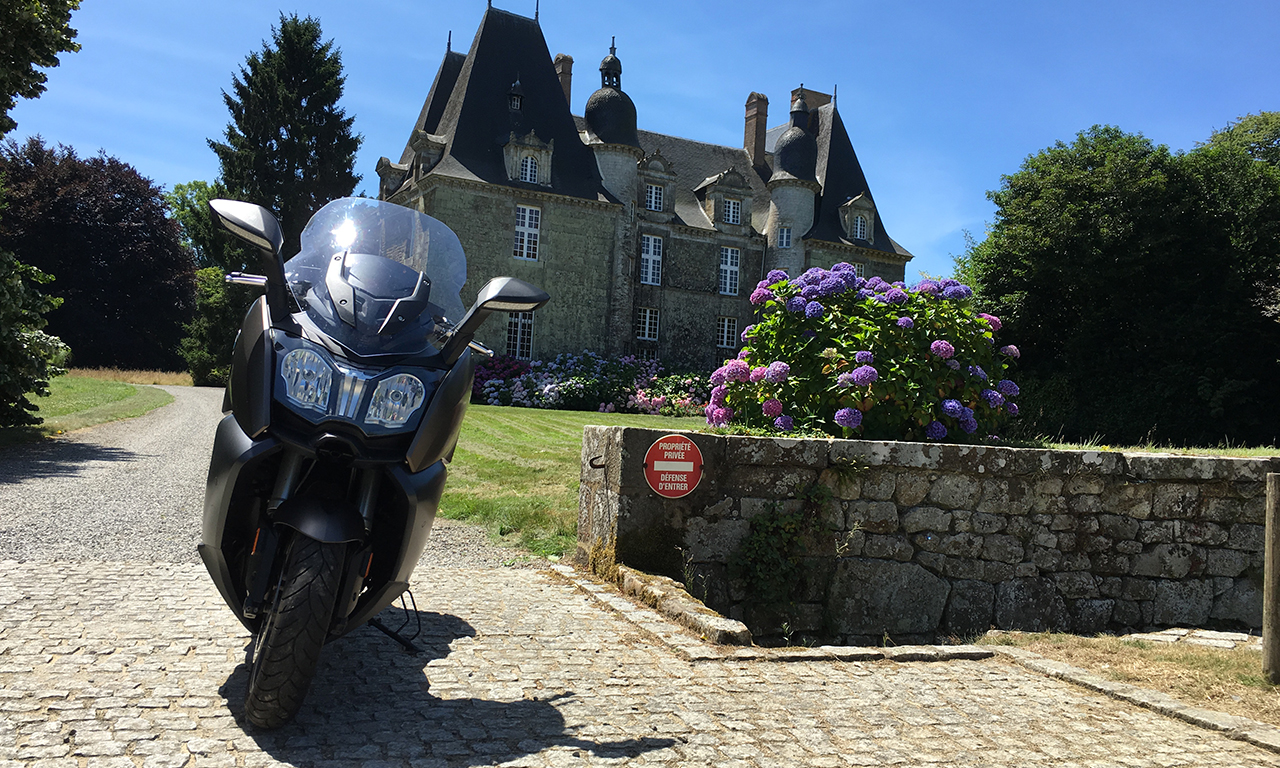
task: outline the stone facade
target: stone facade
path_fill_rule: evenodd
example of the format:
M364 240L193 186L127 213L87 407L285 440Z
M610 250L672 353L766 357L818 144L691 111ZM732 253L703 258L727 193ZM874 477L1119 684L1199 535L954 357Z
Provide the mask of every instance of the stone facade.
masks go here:
M630 428L587 427L584 434L578 557L603 572L615 562L678 579L712 609L745 622L759 642L790 632L821 643L860 644L935 642L941 637L969 637L991 628L1119 633L1172 626L1253 630L1261 627L1266 473L1280 470L1280 461L842 440L798 440L689 434L704 456L704 476L694 492L679 500L661 499L647 487L642 457L661 432ZM796 564L798 575L785 598L763 602L743 576L743 548L759 516L801 512L805 522L798 545L783 554Z
M571 115L572 57L551 57L537 21L489 7L467 54L448 50L398 163L384 157L378 162L379 198L419 209L455 230L467 253L469 278L462 298L468 305L488 278L507 274L533 282L551 293L552 301L534 315L531 348L517 348L507 330L519 322L490 320L477 339L500 352L542 358L585 349L611 356L627 354L655 357L676 368L707 369L736 354L754 313L747 297L770 269L783 268L792 273L845 260L860 265L864 275L901 281L911 254L886 235L877 215L866 239L853 238L841 222L838 206L851 199L875 211L867 183L831 96L798 87L791 124L767 129L768 99L757 92L748 97L743 148L727 147L638 130L635 106L622 89L622 65L612 49L601 64L601 86L588 101L584 117ZM516 205L537 208L540 217L536 260L515 257ZM780 167L774 149L790 126L810 150L795 167ZM655 282L645 271L645 236L661 240L661 276ZM657 339L639 331L639 319L657 317ZM732 263L733 287L721 279L722 258ZM527 159L537 171L528 179L520 173ZM660 189L656 206L649 187Z

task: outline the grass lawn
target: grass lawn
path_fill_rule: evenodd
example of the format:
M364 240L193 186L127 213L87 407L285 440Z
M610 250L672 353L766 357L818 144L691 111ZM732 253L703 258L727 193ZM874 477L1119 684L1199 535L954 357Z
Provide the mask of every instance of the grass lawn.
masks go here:
M1262 673L1262 653L1244 648L1227 650L1180 643L1170 644L1105 636L1085 637L1055 633L1025 633L1012 632L985 636L977 641L981 645L1011 645L1026 649L1048 658L1082 668L1100 676L1145 688L1158 690L1189 704L1280 726L1280 688L1267 683Z
M110 421L138 416L173 401L173 397L162 390L150 387L77 375L76 372L50 380L50 397L28 397L38 408L37 415L44 419L44 423L33 427L0 427L0 448L44 439L65 432Z
M561 556L575 546L583 426L590 424L637 426L659 429L689 429L706 425L703 418L677 418L640 415L543 410L472 404L464 421L441 507L442 516L479 523L502 540L544 556Z

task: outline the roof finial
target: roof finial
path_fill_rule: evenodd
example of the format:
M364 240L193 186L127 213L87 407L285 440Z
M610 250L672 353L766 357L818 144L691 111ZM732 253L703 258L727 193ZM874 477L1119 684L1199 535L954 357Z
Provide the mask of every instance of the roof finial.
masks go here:
M451 53L451 29L448 33L446 47L446 53Z
M611 36L611 40L610 55L616 55L616 36Z
M838 84L834 84L833 87L832 102L834 107L837 103L838 97Z
M540 0L535 0L535 22L537 22L539 18L540 4Z

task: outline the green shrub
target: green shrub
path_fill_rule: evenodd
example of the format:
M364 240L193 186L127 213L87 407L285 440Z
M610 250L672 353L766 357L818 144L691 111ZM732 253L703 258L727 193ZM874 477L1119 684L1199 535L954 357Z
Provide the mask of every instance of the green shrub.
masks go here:
M60 304L62 299L45 296L36 286L49 282L52 278L33 267L19 262L13 254L0 249L0 426L23 426L40 424L43 420L33 413L38 409L25 395L49 396L48 380L64 373L69 350L58 337L45 334L42 330L46 323L43 315Z
M181 341L179 352L186 362L195 386L225 386L228 380L235 337L255 296L255 289L225 283L225 273L218 267L207 267L196 273L196 310L194 319L182 327L186 335Z
M815 268L792 280L781 270L772 271L753 293L750 301L760 307L760 321L742 333L750 346L711 375L711 402L705 410L709 425L773 426L777 431L818 430L830 435L885 440L939 440L970 442L998 436L1008 417L1017 413L1018 387L1005 376L1018 351L1013 346L997 347L993 335L1002 325L996 317L974 312L970 305L971 290L954 280L926 280L910 290L902 283L889 284L876 276L863 281L849 264L837 264L831 271Z

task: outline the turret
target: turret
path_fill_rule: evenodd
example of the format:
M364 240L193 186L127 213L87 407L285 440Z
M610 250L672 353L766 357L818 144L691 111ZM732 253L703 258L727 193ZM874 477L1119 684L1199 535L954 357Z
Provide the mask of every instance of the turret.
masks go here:
M621 88L622 65L616 54L616 45L611 43L610 52L600 63L601 87L588 98L584 115L587 126L585 141L593 148L604 185L614 196L623 201L635 201L637 193L637 163L643 156L637 133L637 114L634 104Z

